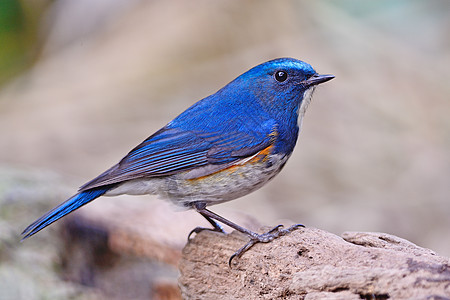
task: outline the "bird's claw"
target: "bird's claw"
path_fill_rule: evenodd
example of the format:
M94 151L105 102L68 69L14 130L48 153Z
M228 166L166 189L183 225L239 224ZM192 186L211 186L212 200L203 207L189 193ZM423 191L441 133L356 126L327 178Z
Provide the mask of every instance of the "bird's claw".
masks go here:
M267 243L272 241L275 239L285 235L301 227L306 227L301 224L295 224L283 230L284 225L278 225L267 232L262 234L256 234L250 238L249 242L235 252L230 258L228 262L230 268L231 268L231 264L234 258L239 258L247 251L257 243Z
M196 234L200 233L202 231L206 230L215 232L226 233L223 229L222 227L204 228L206 227L197 227L190 231L190 233L188 235L188 242L192 241L191 240L191 235L195 233Z

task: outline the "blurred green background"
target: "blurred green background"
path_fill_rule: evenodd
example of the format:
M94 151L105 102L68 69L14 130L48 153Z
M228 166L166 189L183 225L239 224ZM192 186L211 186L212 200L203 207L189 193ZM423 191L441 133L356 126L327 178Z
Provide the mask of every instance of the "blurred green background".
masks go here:
M320 73L335 74L334 80L318 88L305 119L297 147L283 172L264 188L246 197L214 208L218 213L234 210L244 211L264 224L275 225L283 218L340 234L344 231L376 231L394 234L446 256L450 256L450 4L448 0L359 1L147 1L55 0L23 1L1 0L0 8L0 299L33 299L102 298L95 291L63 280L59 271L57 238L48 231L25 243L18 243L20 231L49 208L65 199L81 185L115 163L134 146L161 127L194 102L214 92L243 72L260 63L274 58L287 56L305 60Z

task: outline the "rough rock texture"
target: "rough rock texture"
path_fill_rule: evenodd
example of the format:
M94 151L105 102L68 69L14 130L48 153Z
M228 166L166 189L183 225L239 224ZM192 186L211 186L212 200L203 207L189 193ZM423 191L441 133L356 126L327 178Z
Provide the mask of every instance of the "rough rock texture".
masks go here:
M345 232L342 237L314 228L301 228L268 244L257 244L240 258L233 261L231 268L227 264L229 257L248 240L245 236L237 232L228 235L207 231L200 232L183 250L180 269L179 285L184 299L450 299L450 259L439 256L431 250L419 247L401 238L383 233Z
M228 260L233 253L247 242L248 238L236 231L226 235L209 231L204 231L194 236L190 243L186 244L187 233L196 226L209 226L207 222L194 212L175 213L165 202L144 199L111 199L90 205L90 209L81 210L63 222L64 241L61 254L64 278L90 286L109 298L120 299L178 299L182 296L186 299L444 299L450 299L450 259L439 256L430 250L419 247L406 240L383 233L345 232L342 237L314 228L301 228L268 244L257 244L228 267ZM229 218L253 230L259 227L254 221L243 216L236 215ZM176 284L178 274L175 266L179 266L181 274Z

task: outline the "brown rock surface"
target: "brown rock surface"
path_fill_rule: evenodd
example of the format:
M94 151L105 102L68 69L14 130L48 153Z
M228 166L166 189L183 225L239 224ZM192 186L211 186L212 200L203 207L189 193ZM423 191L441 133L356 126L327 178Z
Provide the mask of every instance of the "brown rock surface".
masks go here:
M111 198L67 218L64 228L63 266L66 278L78 282L90 282L107 295L134 297L139 293L171 299L179 298L174 267L178 265L181 275L177 281L184 299L450 299L450 259L438 255L431 250L420 247L406 240L384 233L346 232L340 237L328 232L313 228L301 228L268 244L257 244L240 258L234 259L231 268L227 264L231 255L249 240L245 235L235 231L227 235L209 231L204 231L194 236L190 243L185 244L188 232L197 225L209 225L195 212L174 212L166 202L145 199L117 199ZM252 220L238 215L229 218L254 230L256 225ZM129 273L127 281L122 278L125 271ZM132 291L127 287L134 284ZM176 222L181 217L184 222Z
M267 244L257 244L240 258L233 261L231 268L227 265L229 257L246 242L246 236L236 232L228 235L205 231L200 233L184 248L180 265L181 276L179 282L183 297L187 299L369 299L446 299L450 297L450 259L436 255L433 251L419 247L401 238L383 233L346 232L340 237L325 231L313 228L303 228Z

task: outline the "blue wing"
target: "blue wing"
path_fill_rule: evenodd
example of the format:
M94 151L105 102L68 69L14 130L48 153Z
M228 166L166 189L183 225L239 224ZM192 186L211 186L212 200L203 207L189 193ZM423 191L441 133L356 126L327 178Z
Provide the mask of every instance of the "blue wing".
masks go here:
M274 126L268 126L266 132L254 131L247 133L237 131L224 134L215 132L208 133L165 127L151 136L131 151L117 164L96 178L81 187L79 191L85 191L90 189L131 180L143 178L166 176L210 165L216 165L215 171L225 168L234 162L254 154L270 146L273 142L273 134Z

